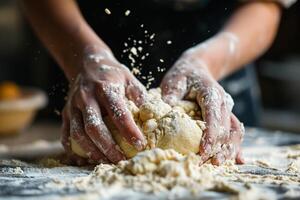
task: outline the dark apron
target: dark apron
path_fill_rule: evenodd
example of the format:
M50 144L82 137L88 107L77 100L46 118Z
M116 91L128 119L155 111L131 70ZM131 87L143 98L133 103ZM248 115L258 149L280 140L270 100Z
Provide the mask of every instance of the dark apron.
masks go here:
M95 31L109 46L113 51L118 60L130 68L131 61L126 53L123 53L124 47L124 41L130 45L133 43L133 39L145 41L145 29L150 35L155 32L155 39L152 46L148 45L152 42L150 41L146 44L142 44L143 52L149 52L149 57L144 60L136 58L136 64L142 64L142 75L138 76L139 80L144 84L148 84L143 76L147 76L152 73L155 79L150 87L157 87L162 79L165 72L157 69L164 68L169 69L183 51L195 45L200 43L217 33L237 5L237 2L232 0L213 0L209 1L201 0L87 0L77 0L83 14L89 24ZM259 109L258 87L256 85L255 75L253 65L243 69L220 82L232 96L235 101L236 105L234 109L235 114L247 125L257 125ZM103 11L107 8L111 11L110 16ZM130 14L125 16L126 10L130 10ZM169 46L166 41L173 41ZM161 58L165 61L163 63L159 62ZM140 27L142 23L145 27Z

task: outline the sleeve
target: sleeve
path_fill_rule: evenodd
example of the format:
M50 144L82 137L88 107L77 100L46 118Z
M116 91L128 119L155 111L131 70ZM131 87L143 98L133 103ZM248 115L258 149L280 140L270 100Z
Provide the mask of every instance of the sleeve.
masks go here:
M260 0L261 1L266 1L273 2L271 1L279 3L281 5L285 8L289 8L291 6L298 1L296 0ZM245 2L258 1L258 0L240 0L241 2Z

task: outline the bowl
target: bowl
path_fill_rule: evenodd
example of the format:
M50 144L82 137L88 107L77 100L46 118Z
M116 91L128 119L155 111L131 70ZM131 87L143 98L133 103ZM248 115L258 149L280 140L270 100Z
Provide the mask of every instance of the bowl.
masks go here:
M21 88L21 95L18 99L8 100L0 100L0 136L7 135L15 134L20 132L30 125L34 118L34 117L38 110L46 106L47 102L47 98L46 94L42 91L37 89L31 88Z

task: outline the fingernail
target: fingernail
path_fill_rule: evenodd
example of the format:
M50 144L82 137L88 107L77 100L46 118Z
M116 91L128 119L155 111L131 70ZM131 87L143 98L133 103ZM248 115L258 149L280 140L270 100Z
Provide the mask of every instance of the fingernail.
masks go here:
M134 141L133 140L133 144L135 148L139 151L143 150L145 148L146 142L138 139Z

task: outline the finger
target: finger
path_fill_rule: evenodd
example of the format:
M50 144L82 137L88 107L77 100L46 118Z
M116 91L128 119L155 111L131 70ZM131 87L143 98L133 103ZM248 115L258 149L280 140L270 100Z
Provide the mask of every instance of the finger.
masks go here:
M203 135L200 143L199 154L201 156L201 160L202 164L206 162L212 157L212 152L211 154L212 150L212 145L208 145L213 142L207 142L213 139L209 138L211 136L209 135L208 135L204 137L204 135ZM205 133L206 132L202 133L205 134Z
M70 142L70 122L69 117L65 108L62 113L62 118L63 122L62 127L62 132L61 141L64 148L66 152L67 156L63 162L67 163L65 164L70 164L74 163L80 166L87 164L85 159L80 157L73 153Z
M242 157L242 153L240 145L241 145L242 135L243 129L241 125L241 124L236 117L232 114L231 117L232 126L229 138L229 141L226 141L226 144L223 144L221 149L211 160L212 164L219 165L225 162L226 160L234 158L237 164L242 164L244 163L244 159Z
M242 155L242 150L241 145L245 131L243 124L239 122L239 121L236 117L236 116L232 114L231 117L231 133L235 133L235 135L231 136L234 138L231 140L235 141L237 150L236 158L235 159L237 164L241 164L245 163L245 161Z
M198 103L201 108L202 115L204 120L206 124L206 128L203 133L202 139L200 145L200 154L207 158L208 157L212 157L215 152L215 147L219 141L218 140L224 133L221 128L222 126L222 119L221 115L222 99L221 95L218 89L214 87L210 87L204 86L204 88L199 88L199 92L197 96L196 95L196 99Z
M222 150L217 153L217 154L212 157L211 162L212 164L217 165L218 165L218 166L222 164L227 160L231 159L235 154L234 150L235 152L233 144L225 144L223 145L222 145L221 149Z
M234 114L232 114L231 117L231 132L234 133L235 133L235 137L233 138L236 143L240 144L242 143L245 132L245 129L243 123L240 122Z
M222 124L221 124L224 129L225 133L226 136L225 136L225 140L229 138L227 136L229 135L231 126L231 117L233 105L233 101L231 97L228 93L224 92L224 95L222 95L221 113L222 121L221 119ZM223 90L222 87L221 90Z
M131 144L138 150L144 149L146 142L143 135L137 126L131 114L127 108L126 103L124 98L125 96L125 90L122 85L110 83L111 84L105 84L101 85L98 91L100 91L99 97L99 101L104 105L110 117L122 136Z
M244 164L245 162L244 158L243 157L241 149L240 149L237 154L235 160L237 165L238 164Z
M145 87L144 87L134 76L132 80L128 82L126 89L126 97L130 100L132 101L139 107L144 103L147 97L147 91Z
M101 116L100 111L95 104L90 104L90 105L86 107L83 113L84 113L84 120L85 128L86 132L94 143L109 160L114 163L118 163L119 161L124 160L126 159L122 153L120 149L113 139L110 132L103 121Z
M176 73L176 69L175 71L170 72L163 78L160 88L161 86L162 93L162 97L164 101L171 105L175 105L178 100L183 99L187 92L187 78L181 73Z
M96 103L95 97L86 91L81 91L79 96L77 96L76 101L78 108L80 109L83 116L83 121L84 125L83 126L86 133L89 137L93 143L107 159L114 163L118 162L125 159L125 158L113 139L108 129L104 123L102 118L100 109L97 102Z
M80 111L76 109L72 109L71 112L72 116L71 118L70 129L70 134L72 139L81 147L84 152L86 152L86 156L92 161L96 161L100 163L106 162L107 164L107 160L105 157L86 134L84 128L82 117Z

